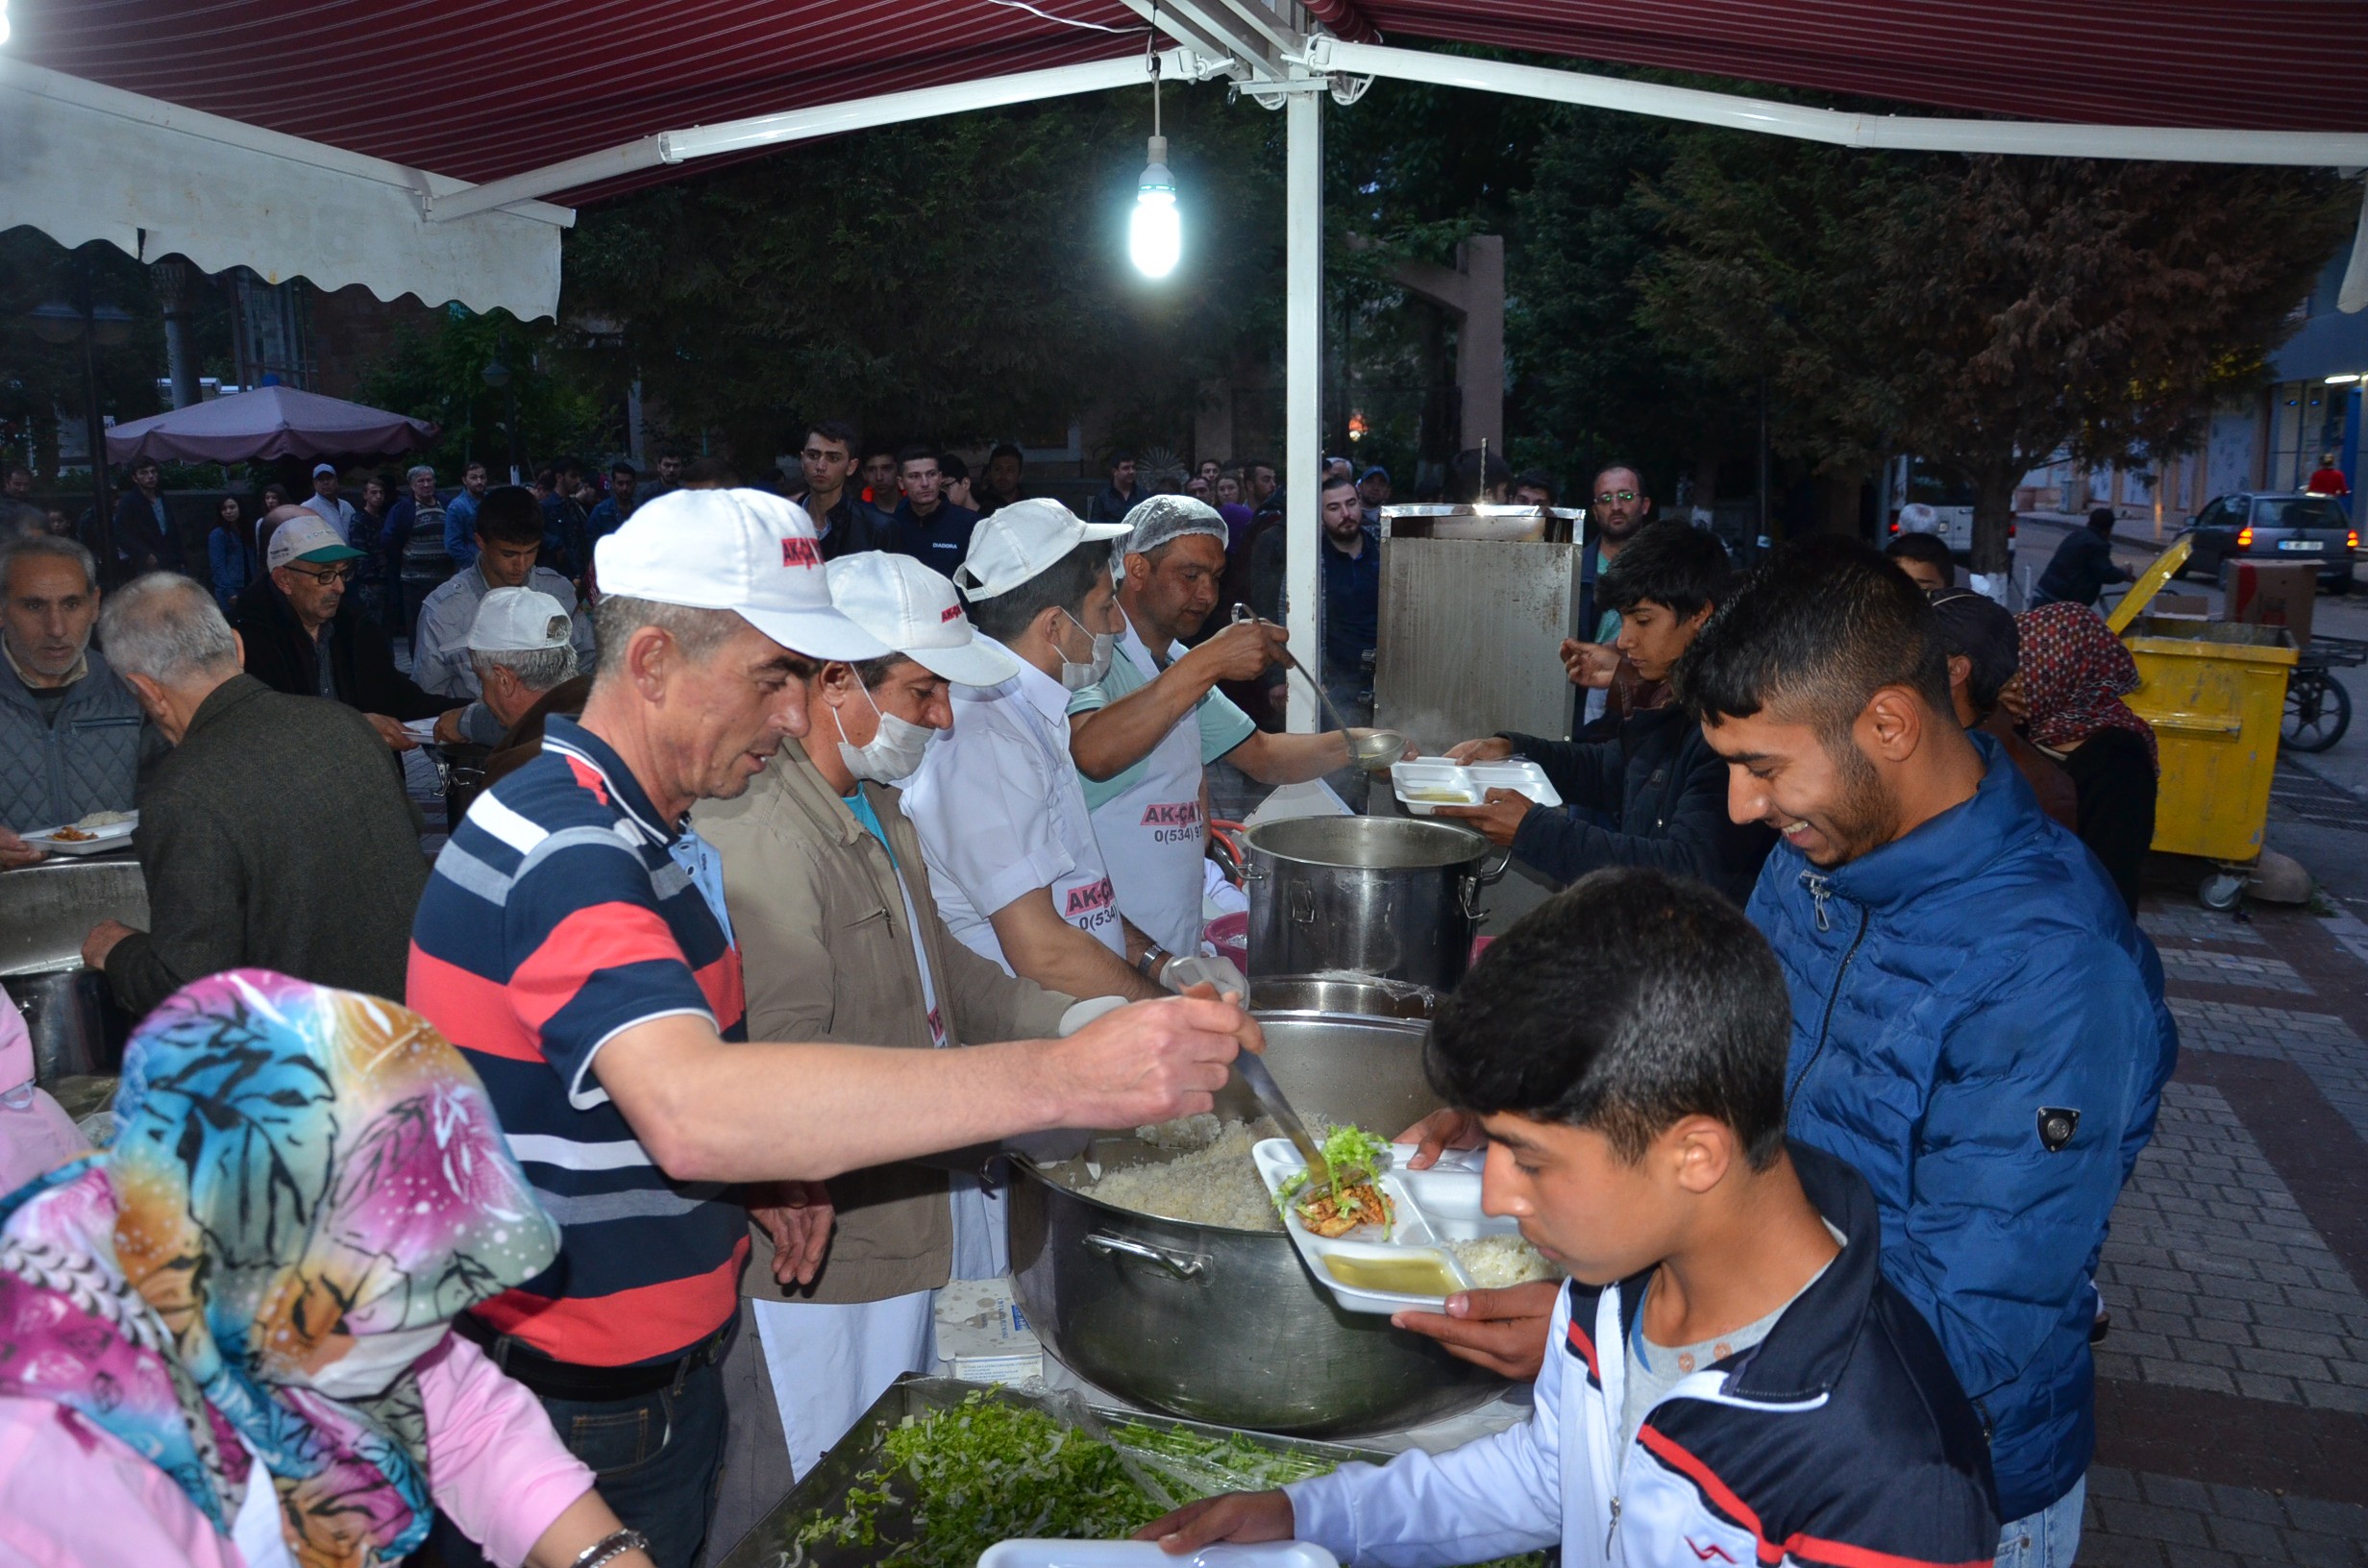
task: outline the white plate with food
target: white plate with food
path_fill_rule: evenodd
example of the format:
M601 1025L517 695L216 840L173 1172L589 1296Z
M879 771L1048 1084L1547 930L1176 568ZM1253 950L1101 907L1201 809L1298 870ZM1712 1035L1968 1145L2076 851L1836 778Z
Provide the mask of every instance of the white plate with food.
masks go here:
M126 847L137 824L138 812L93 811L71 824L22 834L25 844L47 853L86 856Z
M1489 789L1511 789L1542 806L1559 807L1563 801L1541 766L1526 758L1465 765L1437 757L1399 761L1391 767L1394 796L1416 817L1432 817L1441 806L1476 806L1485 802Z
M1205 1547L1188 1556L1168 1555L1156 1542L1020 1539L1001 1542L979 1556L977 1568L1338 1568L1338 1559L1321 1546L1300 1540L1251 1544L1221 1543Z
M1439 1311L1445 1297L1473 1287L1473 1282L1435 1231L1399 1173L1390 1169L1390 1146L1354 1128L1335 1127L1323 1141L1323 1151L1336 1175L1333 1189L1310 1203L1303 1196L1306 1164L1289 1139L1263 1139L1252 1151L1261 1178L1281 1208L1286 1230L1312 1275L1347 1311L1384 1315L1407 1309Z

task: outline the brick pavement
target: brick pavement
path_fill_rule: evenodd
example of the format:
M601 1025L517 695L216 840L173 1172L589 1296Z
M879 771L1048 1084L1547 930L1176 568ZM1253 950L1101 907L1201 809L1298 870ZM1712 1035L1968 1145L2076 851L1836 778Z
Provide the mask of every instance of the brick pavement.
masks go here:
M2098 1353L2099 1433L2081 1562L2173 1568L2219 1564L2346 1564L2368 1568L2368 968L2355 953L2355 922L2263 907L2242 922L2163 895L2142 919L2159 947L2183 1045L2180 1073L2166 1090L2159 1128L2121 1201L2098 1276L2115 1325Z

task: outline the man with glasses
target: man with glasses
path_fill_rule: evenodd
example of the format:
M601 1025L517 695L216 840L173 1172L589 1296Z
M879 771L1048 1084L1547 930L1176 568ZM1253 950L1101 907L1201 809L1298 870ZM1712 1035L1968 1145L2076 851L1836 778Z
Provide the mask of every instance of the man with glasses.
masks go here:
M821 420L808 428L799 455L803 490L790 498L805 510L818 534L824 560L834 560L848 554L887 550L887 536L850 489L858 436L852 427L839 420Z
M1594 587L1603 571L1650 518L1653 503L1637 470L1631 464L1616 462L1599 469L1591 485L1585 532L1590 546L1581 558L1580 638L1564 645L1565 663L1575 672L1591 653L1617 658L1612 647L1619 631L1620 614L1597 605ZM1604 716L1610 700L1610 686L1591 686L1587 690L1582 724L1592 723Z
M481 603L492 591L505 588L530 588L556 600L573 621L572 643L580 661L588 668L594 655L590 621L578 611L577 596L565 576L538 563L544 541L544 517L530 491L519 486L505 486L489 491L478 513L476 537L479 552L475 565L455 575L429 596L420 608L412 672L419 688L453 699L478 699L483 693L470 651L469 636Z
M238 598L235 628L243 640L245 672L280 693L327 698L361 711L390 748L401 752L418 745L403 722L452 714L445 726L456 725L460 706L427 693L397 669L388 636L347 592L360 551L345 544L326 521L306 507L290 505L274 509L264 520L271 530L264 561L268 570Z

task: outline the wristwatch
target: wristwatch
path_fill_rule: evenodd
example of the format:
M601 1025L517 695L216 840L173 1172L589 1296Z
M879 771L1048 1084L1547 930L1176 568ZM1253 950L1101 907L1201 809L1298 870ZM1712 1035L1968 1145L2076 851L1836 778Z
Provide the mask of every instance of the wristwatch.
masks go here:
M1173 955L1162 946L1154 943L1134 962L1139 973L1147 980L1157 983L1160 966Z

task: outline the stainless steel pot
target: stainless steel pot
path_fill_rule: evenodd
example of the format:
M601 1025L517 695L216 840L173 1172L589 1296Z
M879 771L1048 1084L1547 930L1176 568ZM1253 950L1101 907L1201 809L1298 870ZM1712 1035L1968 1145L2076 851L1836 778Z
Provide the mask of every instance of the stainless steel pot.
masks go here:
M1329 974L1259 976L1251 982L1249 1006L1260 1013L1315 1013L1427 1021L1433 1015L1438 995L1427 987L1345 972Z
M1320 817L1264 823L1246 833L1249 973L1253 975L1298 975L1344 970L1405 981L1444 992L1464 975L1480 916L1479 891L1501 875L1510 857L1468 829L1448 823L1405 818Z
M144 930L150 918L141 868L130 858L46 861L0 875L0 984L24 1014L34 1043L37 1081L47 1087L65 1077L113 1073L119 1066L131 1020L114 1002L103 975L81 967L81 945L93 924L109 917Z
M104 973L79 967L35 974L0 976L0 985L23 1014L33 1043L36 1084L50 1088L66 1077L110 1074L118 1072L132 1019L113 999Z
M1391 1327L1385 1316L1345 1312L1311 1279L1287 1235L1171 1221L1109 1206L1075 1188L1093 1180L1083 1158L1042 1166L1016 1160L1008 1207L1016 1295L1045 1344L1079 1376L1133 1403L1189 1418L1280 1433L1352 1433L1407 1426L1476 1407L1502 1391L1502 1380L1449 1357L1432 1341ZM1278 1015L1263 1017L1273 1075L1300 1112L1393 1134L1438 1106L1421 1074L1422 1024L1378 1018ZM1088 1155L1106 1165L1161 1157L1132 1138L1099 1139ZM1219 1114L1250 1120L1258 1110L1237 1078L1220 1099Z

